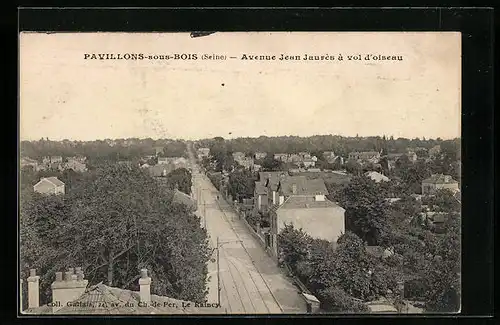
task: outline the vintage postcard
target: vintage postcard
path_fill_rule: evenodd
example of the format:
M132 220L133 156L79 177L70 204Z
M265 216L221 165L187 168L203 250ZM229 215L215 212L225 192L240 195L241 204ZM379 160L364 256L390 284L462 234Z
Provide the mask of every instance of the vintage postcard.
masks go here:
M283 314L387 314L458 313L461 307L461 169L461 34L453 32L255 32L142 33L20 33L19 276L19 312L23 315L58 315Z

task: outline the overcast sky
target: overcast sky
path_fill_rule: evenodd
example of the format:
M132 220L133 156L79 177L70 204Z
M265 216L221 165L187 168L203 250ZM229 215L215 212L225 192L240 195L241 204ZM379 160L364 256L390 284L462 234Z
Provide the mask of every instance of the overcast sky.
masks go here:
M461 56L460 33L219 33L192 39L187 33L163 34L130 34L114 33L62 34L22 33L20 41L20 128L21 140L54 139L87 140L136 137L197 139L219 136L223 137L334 134L350 136L392 135L396 137L454 138L460 136ZM84 60L84 53L134 53L155 54L196 53L199 60ZM243 53L254 55L334 55L343 54L344 61L240 61ZM403 55L403 61L349 61L346 56L359 54ZM200 60L203 53L238 57L219 61Z

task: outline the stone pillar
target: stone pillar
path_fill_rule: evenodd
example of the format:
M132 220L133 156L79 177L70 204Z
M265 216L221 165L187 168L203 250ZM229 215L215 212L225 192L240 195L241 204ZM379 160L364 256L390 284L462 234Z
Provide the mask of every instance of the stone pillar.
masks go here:
M30 278L29 276L27 280L28 282L28 308L35 308L39 307L39 279L40 277L36 275L36 269L31 269L30 272Z
M21 314L23 311L23 281L24 280L20 279L19 296L19 308Z
M151 296L150 289L152 280L149 276L148 278L147 269L142 269L141 272L141 278L139 279L140 293L140 302L149 304L151 301Z

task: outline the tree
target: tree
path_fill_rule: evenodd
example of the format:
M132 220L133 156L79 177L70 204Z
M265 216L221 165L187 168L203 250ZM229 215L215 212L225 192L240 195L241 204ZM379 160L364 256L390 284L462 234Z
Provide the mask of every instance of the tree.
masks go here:
M445 224L446 233L437 240L436 250L433 255L433 262L430 267L426 270L425 282L427 290L426 293L426 308L428 311L441 312L457 312L460 308L460 294L461 290L460 281L460 260L461 256L460 251L460 217L456 214L449 216Z
M23 268L36 268L42 271L42 302L48 302L50 297L50 283L53 279L54 273L80 264L92 285L102 281L111 286L137 290L138 269L145 267L149 269L155 279L152 289L153 293L191 301L203 301L206 294L205 282L207 274L206 262L211 258L205 230L201 229L199 219L182 205L173 204L173 192L141 170L120 165L99 166L92 179L85 179L80 186L83 190L68 193L64 196L31 196L23 194L21 216L22 223L21 236L21 262ZM32 247L31 239L41 247Z
M332 286L325 289L319 291L318 295L320 299L322 308L327 311L331 312L354 313L365 313L369 312L369 308L364 303L359 300L355 299L339 287L337 286Z
M255 178L252 172L244 169L238 169L231 173L230 172L228 183L228 191L231 196L239 200L245 198L249 198L253 197L255 185Z
M345 165L346 171L356 176L360 176L363 170L362 166L358 162L350 160Z
M344 188L343 188L337 199L341 206L346 209L345 215L346 219L346 229L355 233L370 245L378 245L387 229L387 220L386 216L388 204L378 190L375 182L366 177L356 177Z
M261 165L264 172L265 171L278 171L283 169L283 164L281 161L275 160L273 155L272 154L268 154L263 160Z
M284 262L288 264L294 272L297 270L297 264L306 259L312 240L312 238L308 235L301 229L296 229L290 224L286 224L285 226L278 235L279 259Z
M461 208L461 203L456 199L451 191L447 189L440 189L436 191L434 196L426 197L423 198L423 202L428 205L429 205L432 211L441 212L460 212Z
M190 195L192 186L192 175L187 169L183 168L177 168L170 172L167 176L167 183L170 187L172 189L176 188L180 191L186 194Z

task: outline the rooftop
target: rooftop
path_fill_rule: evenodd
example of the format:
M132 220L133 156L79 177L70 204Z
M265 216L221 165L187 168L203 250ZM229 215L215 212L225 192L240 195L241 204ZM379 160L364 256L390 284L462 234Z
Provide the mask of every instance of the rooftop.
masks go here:
M278 209L297 209L318 208L341 208L341 207L325 198L325 201L316 201L314 197L308 196L292 196L286 200L281 206L277 206L272 210L276 211Z
M256 181L255 184L255 193L258 194L267 194L267 189L260 181Z
M366 172L365 175L366 176L370 178L374 181L378 183L382 181L386 182L391 180L388 177L380 173L373 171L369 171L371 172Z
M196 210L196 204L194 200L187 194L177 189L174 191L173 200L174 202L178 203L183 204L189 208L192 209Z
M451 176L442 174L434 174L430 177L422 181L424 183L441 184L445 184L458 183L457 181L453 180L453 178Z
M304 176L289 176L289 177L282 179L279 185L279 190L282 194L286 196L291 195L311 195L322 194L327 195L328 191L323 180L318 178L319 179L308 179ZM293 191L295 186L295 192Z
M87 288L84 294L77 299L55 312L55 314L78 314L82 315L95 314L106 315L129 314L221 314L225 312L222 308L206 307L198 307L193 303L186 302L162 296L151 295L151 303L147 306L143 306L139 307L140 297L139 292L116 288L107 286L101 283ZM52 308L46 305L41 307L27 309L25 312L31 314L53 314ZM182 307L189 305L189 307Z
M42 179L39 181L46 180L55 185L55 186L59 186L66 185L56 177L48 177L44 178L40 178Z

